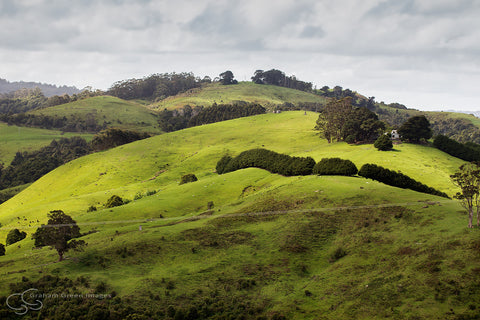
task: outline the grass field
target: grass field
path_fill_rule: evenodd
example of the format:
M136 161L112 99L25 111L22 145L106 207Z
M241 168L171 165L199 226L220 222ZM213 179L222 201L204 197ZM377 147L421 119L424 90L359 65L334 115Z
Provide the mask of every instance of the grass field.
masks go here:
M63 117L70 118L74 117L85 120L88 116L92 118L101 126L105 121L109 127L115 127L125 129L132 129L155 133L160 133L161 131L158 127L156 114L142 105L135 102L127 101L115 97L107 96L98 96L60 105L30 112L36 114L40 114L55 117Z
M84 138L88 141L92 138L93 135L80 133L63 133L59 131L24 127L10 126L4 123L0 123L0 162L2 162L6 165L10 164L14 157L16 152L30 151L37 150L44 146L48 145L53 139L68 138L75 136L80 136Z
M237 101L244 101L254 103L258 103L265 107L270 107L288 102L294 104L304 102L308 102L325 103L325 98L313 94L291 89L276 86L266 85L259 85L249 82L241 82L236 85L222 85L218 83L212 84L196 89L165 99L160 102L150 105L151 108L159 110L168 109L175 109L186 105L195 106L210 106L214 103L221 104L231 104Z
M405 144L395 146L395 151L381 152L368 145L351 146L343 143L327 144L313 129L317 114L301 112L261 115L217 123L161 135L75 160L49 173L12 199L0 206L0 240L13 228L20 228L30 235L40 223L45 223L48 210L60 209L75 217L83 232L97 231L82 238L89 244L84 252L69 252L67 261L56 263L56 252L47 248L32 250L33 242L29 236L17 244L7 247L7 255L0 258L0 294L10 294L8 283L26 278L33 279L49 274L75 279L81 276L89 278L91 288L103 282L108 292L113 290L133 306L146 306L159 317L170 306L178 312L208 306L228 319L243 315L253 319L261 315L269 319L282 315L289 319L448 319L452 313L465 318L478 316L480 299L479 257L480 235L477 230L467 230L465 217L456 201L392 187L358 177L309 176L301 177L282 177L254 167L218 176L214 171L216 162L225 152L233 155L250 148L261 147L296 156L312 156L317 162L323 157L340 157L352 160L358 167L367 161L397 170L451 195L455 190L448 177L463 162L430 147ZM131 200L153 190L157 192L116 208L103 209L102 204L115 193ZM179 186L180 175L193 172L200 180ZM86 213L90 205L98 206L99 211Z

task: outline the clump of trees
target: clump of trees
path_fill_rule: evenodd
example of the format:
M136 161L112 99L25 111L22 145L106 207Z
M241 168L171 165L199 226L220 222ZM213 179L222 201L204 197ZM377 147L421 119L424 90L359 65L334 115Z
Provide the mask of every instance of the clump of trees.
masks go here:
M329 143L333 141L345 141L349 143L364 142L370 142L376 139L385 128L385 124L378 120L378 116L373 112L364 107L358 108L352 106L352 98L344 98L339 100L331 100L321 111L316 123L316 129L321 131L322 135Z
M197 181L199 179L193 173L189 173L181 176L180 185L187 183L189 183Z
M0 167L0 189L8 188L32 182L59 166L67 162L87 154L91 151L90 147L86 141L80 137L73 137L71 138L62 138L58 140L53 140L48 146L44 147L37 151L31 152L17 152L14 158L9 166L5 168Z
M13 229L7 234L6 243L7 246L13 244L26 238L27 235L26 232L18 230L19 229Z
M461 190L461 192L457 192L454 198L458 199L463 207L468 211L468 227L473 229L473 222L474 210L476 207L477 226L480 226L480 166L478 162L476 163L471 163L463 164L456 173L450 176L455 185L457 185Z
M74 93L71 95L66 94L60 95L49 95L45 96L44 92L38 87L34 88L24 88L8 93L0 94L0 113L4 116L11 116L15 114L23 114L29 111L59 105L103 94L103 92L98 90L93 92L90 88L87 88L81 92ZM1 120L6 122L5 120Z
M130 79L119 81L114 83L107 92L107 94L127 100L138 99L159 100L199 87L201 84L201 80L195 77L193 73L165 73L161 74L153 74L141 79Z
M0 256L4 256L6 252L5 247L4 245L0 243Z
M438 149L447 153L453 156L469 162L474 161L480 161L480 145L473 143L468 143L464 144L456 141L443 135L438 135L434 138L433 145Z
M313 169L313 174L322 175L333 175L352 176L357 175L358 169L352 161L338 158L324 158L316 164Z
M279 86L294 89L308 92L312 92L312 83L298 80L295 76L288 76L283 72L276 69L272 69L267 71L260 70L256 70L254 74L251 78L252 82L259 84L263 84Z
M233 158L226 156L222 157L217 164L217 173L221 174L234 171L245 168L255 167L267 170L273 173L277 173L285 176L306 175L310 175L315 165L314 159L310 157L292 157L288 155L278 153L265 149L259 148L245 151Z
M393 148L393 144L389 135L385 134L383 134L375 141L374 146L374 147L381 151L385 151L392 150Z
M90 144L94 151L101 151L119 146L125 144L139 140L145 139L151 137L148 133L138 132L129 130L125 130L113 128L109 128L95 135L92 140Z
M232 104L218 104L214 103L210 108L198 107L193 108L188 105L175 110L165 110L160 113L158 122L160 127L163 131L168 132L179 130L189 127L212 123L260 114L264 114L267 110L260 105L255 103L239 102Z
M59 256L59 261L62 261L66 252L72 249L79 250L86 245L85 241L75 239L81 237L80 229L74 220L70 216L65 214L62 210L53 210L48 215L48 221L47 225L43 225L37 229L33 236L35 247L49 246L55 249Z
M423 115L419 116L415 116L410 118L399 128L398 132L403 140L414 143L418 143L422 140L429 140L432 136L432 130L430 127L430 123L427 118Z
M112 195L107 201L105 204L105 208L111 208L124 205L125 203L125 202L120 196L116 195Z
M237 84L238 82L238 81L234 79L234 75L233 75L232 71L228 70L219 75L219 80L222 85L230 85Z
M446 193L442 192L423 184L399 172L393 171L377 165L373 164L364 164L361 168L357 175L374 180L393 186L406 189L409 189L420 192L448 198L448 196Z

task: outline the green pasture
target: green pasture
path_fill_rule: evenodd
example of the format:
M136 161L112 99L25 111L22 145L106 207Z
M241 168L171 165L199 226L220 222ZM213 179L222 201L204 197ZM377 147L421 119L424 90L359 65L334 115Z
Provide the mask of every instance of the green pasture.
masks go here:
M149 107L159 110L168 109L175 109L186 105L195 106L202 106L206 107L210 106L214 103L221 104L232 104L238 101L243 101L260 104L265 107L270 107L288 102L295 104L303 102L325 103L325 98L309 93L297 90L281 87L269 85L260 85L249 82L241 82L236 85L222 85L218 83L211 84L182 93L155 103Z
M84 120L91 119L101 126L104 122L110 127L117 127L115 128L138 130L154 133L160 133L161 131L158 126L156 114L142 105L132 101L127 101L111 96L98 96L43 109L32 111L31 114L43 115L62 118L65 117L68 119L75 118Z
M0 206L0 242L13 227L28 232L27 238L7 248L7 255L0 257L1 294L10 294L8 284L23 278L37 279L46 273L74 279L84 275L94 285L104 281L108 290L132 299L132 306L145 305L166 309L169 304L179 309L205 304L208 296L232 308L241 303L244 309L254 313L257 309L268 319L280 314L289 319L431 319L446 318L450 311L466 317L479 315L476 305L480 302L478 271L480 260L477 250L480 239L478 229L468 231L466 217L457 201L388 186L358 177L313 176L283 177L254 167L220 175L215 173L216 162L225 154L235 155L245 150L260 147L295 156L311 156L317 161L324 157L339 157L352 160L358 167L365 163L374 163L402 172L423 183L452 195L456 190L449 177L463 162L431 147L406 144L395 145L394 151L381 152L369 145L328 144L313 128L318 114L301 111L262 115L216 123L157 136L77 159L54 170L5 203ZM57 263L57 252L48 248L34 249L30 236L45 219L48 211L60 209L75 217L83 232L93 232L81 238L89 244L83 252L69 252L65 261ZM132 202L109 210L102 206L113 193ZM180 176L192 172L199 178L196 182L179 185ZM87 213L87 207L97 206L97 211ZM157 192L147 197L147 191Z
M16 152L22 152L26 151L31 152L49 144L53 139L70 138L74 136L80 136L89 141L93 135L81 133L64 133L59 131L34 128L11 126L4 123L0 123L0 162L4 162L4 165L8 166L15 156Z

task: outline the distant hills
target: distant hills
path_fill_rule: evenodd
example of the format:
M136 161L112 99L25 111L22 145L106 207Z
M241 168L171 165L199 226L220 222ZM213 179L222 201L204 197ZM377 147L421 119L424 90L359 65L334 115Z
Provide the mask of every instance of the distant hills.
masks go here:
M45 84L36 82L26 82L22 81L16 82L10 82L4 79L0 78L0 94L8 93L23 89L33 89L38 87L42 91L45 96L50 97L56 95L61 95L66 94L70 95L79 93L82 91L74 86L58 86L49 84Z

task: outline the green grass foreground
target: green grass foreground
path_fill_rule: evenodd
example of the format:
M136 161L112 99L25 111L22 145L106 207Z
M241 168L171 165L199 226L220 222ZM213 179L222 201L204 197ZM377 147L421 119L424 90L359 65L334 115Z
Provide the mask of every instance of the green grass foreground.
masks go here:
M10 229L17 228L28 233L27 238L7 248L7 255L0 257L0 294L11 295L8 284L26 278L35 280L47 274L76 279L83 276L89 279L90 287L78 286L77 290L89 292L102 283L105 292L114 292L133 308L160 319L172 312L214 312L218 318L235 318L242 315L247 319L284 317L290 319L473 319L479 316L480 290L480 234L477 229L469 231L465 214L456 201L387 186L361 177L320 176L282 177L254 167L220 175L213 172L217 162L226 152L234 156L245 150L259 147L294 156L311 156L317 161L324 157L338 157L352 160L358 168L367 162L398 170L419 181L452 195L456 190L449 177L463 162L431 147L407 144L397 145L392 152L379 152L371 145L326 144L313 129L317 114L302 112L260 115L197 127L161 135L75 160L49 173L12 199L0 206L0 239L4 239ZM50 210L62 210L76 219L83 232L96 231L83 237L88 244L84 252L68 252L66 261L57 264L56 251L45 248L32 250L33 242L30 237ZM103 210L102 205L114 194L131 200L140 193L144 196L123 206ZM194 172L199 181L179 185L180 176ZM70 302L51 300L64 316ZM99 211L86 213L93 204ZM153 190L158 191L149 197L144 194Z

